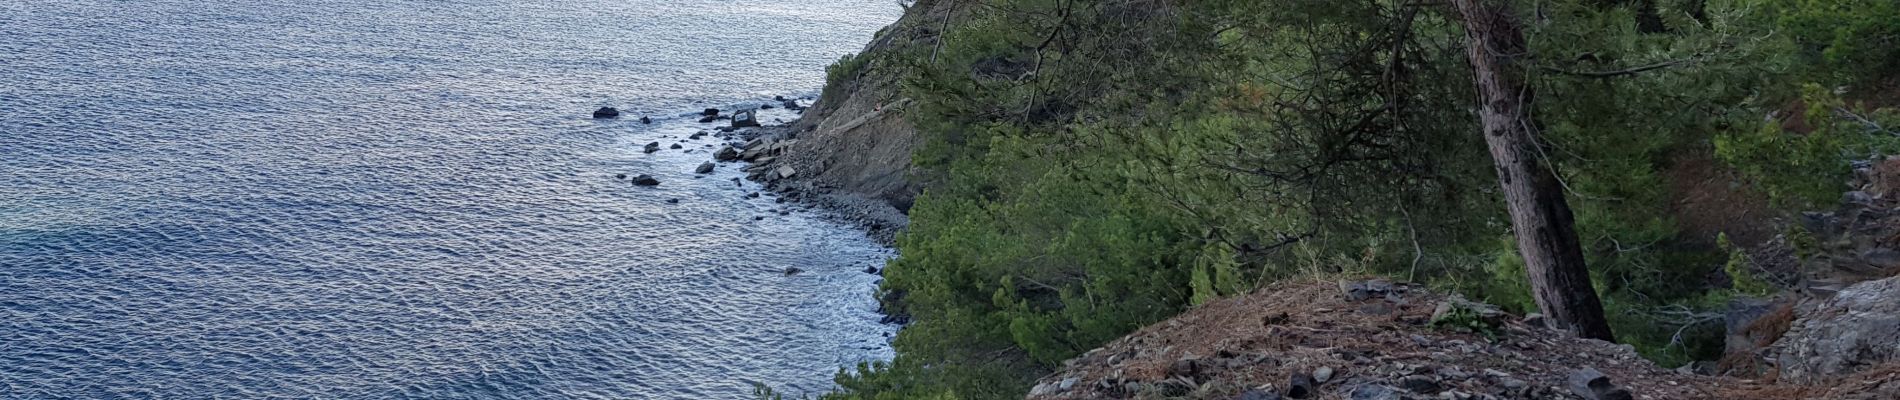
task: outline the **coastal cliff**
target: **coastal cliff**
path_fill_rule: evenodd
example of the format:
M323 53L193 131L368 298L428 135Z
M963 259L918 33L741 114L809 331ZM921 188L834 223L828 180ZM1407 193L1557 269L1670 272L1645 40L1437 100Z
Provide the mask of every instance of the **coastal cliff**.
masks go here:
M909 72L902 56L933 49L952 7L947 3L927 0L911 5L899 20L879 32L860 53L847 56L828 69L829 79L822 95L779 138L785 147L760 164L775 170L783 166L797 172L787 177L767 177L776 188L833 208L868 230L872 237L889 243L895 234L908 226L907 214L922 190L910 159L920 142L918 130L905 116L912 101L902 96L902 81Z

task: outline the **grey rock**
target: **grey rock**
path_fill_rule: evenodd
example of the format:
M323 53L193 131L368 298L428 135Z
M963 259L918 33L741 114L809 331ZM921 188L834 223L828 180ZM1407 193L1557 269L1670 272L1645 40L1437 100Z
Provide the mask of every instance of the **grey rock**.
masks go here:
M1863 371L1874 366L1900 361L1900 300L1900 276L1849 285L1831 298L1803 307L1804 311L1787 332L1774 346L1777 359L1781 361L1781 380L1800 384L1815 384Z
M1586 367L1570 374L1566 380L1566 388L1573 394L1588 400L1633 400L1633 396L1628 390L1618 387L1605 375L1591 367Z
M1283 398L1275 393L1258 389L1250 389L1232 398L1235 400L1279 400Z
M784 270L784 274L788 276L797 274L804 271L800 268L796 267L788 267Z
M715 159L721 161L732 161L740 159L740 153L735 147L727 146L717 151L714 155Z
M1078 382L1078 378L1073 377L1069 377L1062 380L1059 384L1059 391L1067 391L1072 389L1074 385Z
M644 146L643 151L646 153L653 153L659 151L661 148L659 142L652 142Z
M712 172L715 168L715 164L711 162L704 162L695 168L695 173L702 174L707 174Z
M634 185L643 186L655 186L660 184L660 181L650 175L642 174L632 178L631 181Z
M1333 368L1323 366L1314 370L1312 377L1316 383L1324 384L1331 379L1334 373Z
M1349 400L1404 400L1398 390L1388 386L1373 384L1366 384L1354 388L1348 395Z
M735 128L752 127L756 127L761 126L757 118L755 111L748 110L739 112L733 115L731 126Z
M606 119L617 118L620 114L618 110L612 107L603 107L593 112L593 118L602 119Z
M1436 378L1426 375L1410 375L1400 379L1398 383L1401 388L1415 393L1426 394L1433 394L1444 390Z
M684 147L683 146L677 143L670 145L669 148L672 149L681 149Z

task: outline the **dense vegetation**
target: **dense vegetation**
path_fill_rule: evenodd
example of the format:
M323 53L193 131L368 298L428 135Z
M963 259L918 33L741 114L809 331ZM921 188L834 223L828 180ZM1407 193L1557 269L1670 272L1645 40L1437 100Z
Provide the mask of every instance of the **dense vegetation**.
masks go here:
M1478 125L1462 26L1444 3L1385 0L917 0L907 21L884 35L941 36L936 45L898 47L845 59L831 70L834 81L872 67L903 76L903 95L917 102L906 114L926 140L913 157L927 191L917 201L884 288L915 321L896 338L897 360L840 373L838 398L1019 398L1032 380L1079 353L1201 302L1293 276L1372 273L1429 283L1522 311L1534 310ZM1762 198L1772 212L1825 207L1838 196L1852 161L1900 150L1900 116L1884 108L1900 81L1900 8L1891 0L1547 0L1518 4L1531 54L1518 55L1537 94L1536 115L1548 152L1543 156L1564 183L1592 274L1618 337L1666 365L1714 356L1720 326L1686 316L1718 307L1730 296L1768 291L1732 253L1737 244L1680 220L1685 171L1702 164L1741 183L1724 190Z

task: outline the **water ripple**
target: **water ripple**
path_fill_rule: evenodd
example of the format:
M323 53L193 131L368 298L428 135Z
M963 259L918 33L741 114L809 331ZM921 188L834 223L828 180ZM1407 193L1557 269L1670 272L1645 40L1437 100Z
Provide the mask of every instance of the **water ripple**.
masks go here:
M716 0L573 2L533 0L371 1L0 1L0 215L0 366L0 398L746 398L752 382L772 382L794 393L823 391L838 366L888 357L887 327L876 324L873 277L859 271L891 255L848 229L799 213L779 217L773 198L746 199L734 165L705 178L691 174L711 143L646 155L638 146L657 140L675 141L702 128L679 113L777 94L809 93L823 82L822 66L855 49L898 11L886 0L735 2ZM663 119L661 124L591 120L585 113L604 103ZM614 178L619 173L652 173L667 183L638 189ZM778 272L789 265L808 271L790 278Z

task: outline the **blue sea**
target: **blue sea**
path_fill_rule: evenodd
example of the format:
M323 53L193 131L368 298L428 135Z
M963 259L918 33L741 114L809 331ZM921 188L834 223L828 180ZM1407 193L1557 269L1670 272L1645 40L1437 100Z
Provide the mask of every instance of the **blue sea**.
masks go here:
M745 197L759 189L732 163L705 177L692 173L720 142L686 137L713 126L686 114L817 93L827 64L855 51L902 11L891 0L0 0L0 399L196 398L745 399L759 382L793 394L825 392L839 367L891 357L887 338L897 327L879 324L872 292L879 277L862 271L893 255L861 233L770 196ZM619 175L652 174L664 183L656 187L634 187ZM604 105L627 113L618 120L594 120L589 113ZM649 154L639 148L654 141L683 146ZM762 119L791 120L797 114L776 108Z

